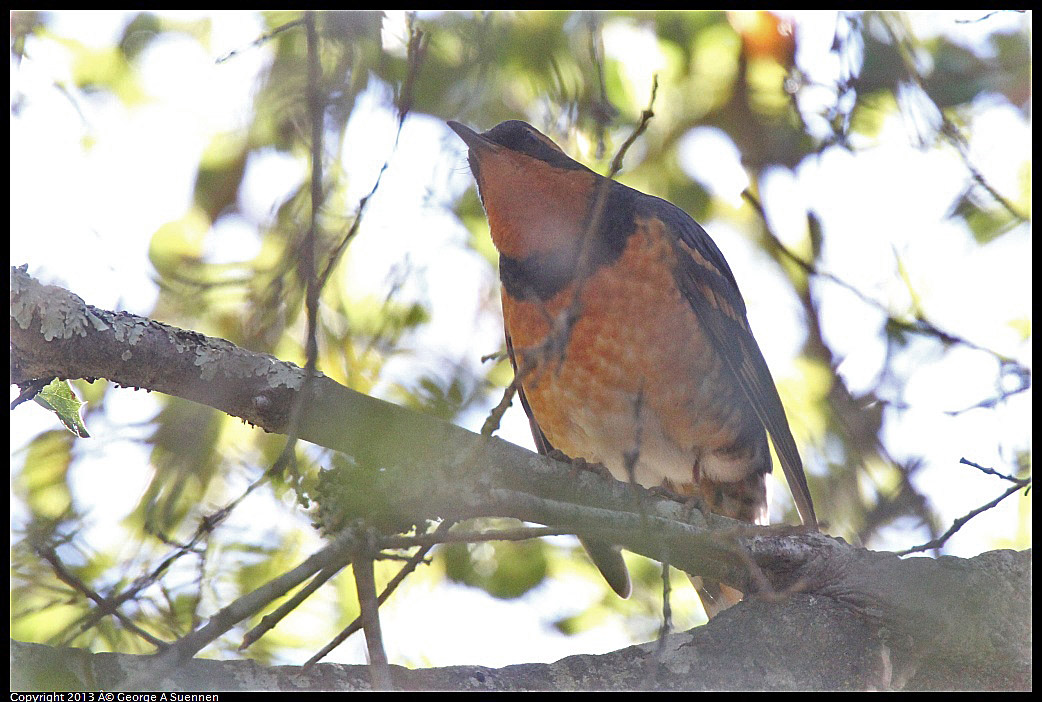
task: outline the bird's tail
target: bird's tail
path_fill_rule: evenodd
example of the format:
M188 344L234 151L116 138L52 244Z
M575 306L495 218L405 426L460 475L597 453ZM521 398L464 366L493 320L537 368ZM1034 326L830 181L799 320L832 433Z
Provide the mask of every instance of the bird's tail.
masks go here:
M628 570L619 548L607 542L594 539L579 538L592 562L596 565L611 588L623 599L627 598L631 593L632 586Z

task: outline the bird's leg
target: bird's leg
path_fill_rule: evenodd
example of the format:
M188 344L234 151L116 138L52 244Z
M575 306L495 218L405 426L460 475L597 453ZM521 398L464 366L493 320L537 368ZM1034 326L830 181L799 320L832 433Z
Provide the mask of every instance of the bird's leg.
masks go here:
M679 493L674 490L671 485L664 483L659 485L653 486L647 489L650 494L657 497L666 498L678 502L687 506L691 505L691 501L698 498L691 496L686 496Z

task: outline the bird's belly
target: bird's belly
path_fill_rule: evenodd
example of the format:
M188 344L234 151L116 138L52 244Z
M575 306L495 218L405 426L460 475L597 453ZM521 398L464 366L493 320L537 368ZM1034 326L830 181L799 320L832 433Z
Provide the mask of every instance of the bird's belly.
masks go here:
M573 385L566 378L537 382L526 394L537 422L552 445L570 456L605 465L616 479L636 482L646 487L666 484L688 493L704 478L718 483L739 481L756 471L762 473L762 455L757 451L735 451L738 431L707 411L700 414L690 401L666 408L648 397L654 390L648 381L645 391L606 386L590 379Z
M659 417L649 413L643 413L638 421L632 409L604 412L576 402L570 420L557 435L561 450L571 456L580 456L589 461L603 464L617 480L633 481L646 487L660 486L667 481L674 485L693 483L695 479L696 452L693 446L685 447L666 435ZM617 403L621 406L636 404L636 398L631 397L628 402Z
M520 300L504 295L504 319L511 338L522 386L535 420L551 444L570 456L604 464L620 481L632 478L644 486L697 484L705 478L715 482L733 482L770 469L765 432L729 369L707 339L691 307L674 285L671 269L673 250L657 232L639 228L630 238L620 258L546 300ZM571 325L567 324L568 312L578 310Z

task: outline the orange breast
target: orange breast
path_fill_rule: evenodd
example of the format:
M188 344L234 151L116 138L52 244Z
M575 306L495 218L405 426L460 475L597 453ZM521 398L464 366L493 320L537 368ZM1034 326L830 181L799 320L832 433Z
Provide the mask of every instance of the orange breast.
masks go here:
M504 320L513 345L523 388L536 421L552 445L571 456L604 464L619 480L629 480L627 456L636 481L645 486L667 485L688 492L703 492L709 484L740 481L757 473L762 492L762 474L770 467L764 431L734 379L705 336L689 304L676 287L672 272L677 252L659 220L639 220L620 257L544 301L515 299L503 292ZM547 343L552 328L563 334L563 318L577 296L579 313L564 344Z

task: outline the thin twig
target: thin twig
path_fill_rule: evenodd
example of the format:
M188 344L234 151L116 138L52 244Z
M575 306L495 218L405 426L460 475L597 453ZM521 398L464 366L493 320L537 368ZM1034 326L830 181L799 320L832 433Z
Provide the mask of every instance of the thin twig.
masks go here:
M408 68L407 74L398 92L396 107L399 117L399 134L402 125L413 104L414 94L414 87L425 56L428 43L428 34L415 27L416 15L414 10L406 14L407 22L408 38L406 54L406 61Z
M664 652L665 640L672 630L671 589L670 571L671 569L667 559L661 562L661 575L663 600L662 613L662 622L659 633L659 642L657 648L657 654L660 659Z
M1014 362L1003 362L1003 366L1010 367L1018 382L1017 387L1010 389L1000 389L999 394L993 397L987 398L972 405L959 410L949 410L944 413L950 416L956 416L975 409L990 409L1013 396L1031 389L1031 374L1029 370ZM1005 374L1000 367L1000 380Z
M410 23L410 35L407 47L407 59L409 70L405 80L406 87L402 88L397 106L399 119L393 147L380 169L371 189L359 202L356 208L352 223L337 245L329 255L327 263L319 278L322 288L330 277L347 246L359 230L363 215L371 198L375 195L389 166L391 158L396 153L404 123L412 105L411 91L413 85L421 67L426 53L427 42L425 33L415 28Z
M306 285L305 306L307 322L305 375L302 389L296 396L291 408L284 446L271 468L266 472L266 477L281 474L294 459L301 413L304 401L308 394L317 364L318 349L317 342L317 320L318 298L325 281L316 277L316 243L319 237L319 220L323 199L323 146L325 99L320 87L321 77L321 66L319 58L319 39L316 27L314 11L306 11L303 20L306 29L307 47L307 103L311 129L310 224L301 244L298 261L299 275Z
M1019 479L1011 475L1001 473L993 469L982 466L964 457L961 457L959 463L976 468L986 474L993 475L1009 482L1017 482Z
M571 530L549 527L521 527L523 528L478 532L470 532L462 531L443 534L432 534L412 536L384 536L377 540L377 547L384 549L398 549L419 546L429 547L443 543L457 543L461 542L472 543L496 541L519 541L550 536L571 535L575 533Z
M168 556L155 568L149 573L134 580L129 588L122 593L112 595L108 600L108 609L97 609L84 619L80 628L84 631L97 623L108 613L109 609L113 611L127 601L135 597L142 591L157 582L162 575L178 560L183 556L189 554L199 555L196 549L199 543L214 530L217 525L231 512L231 504L212 515L206 515L200 519L200 523L192 537L188 542L177 547L176 551ZM239 497L235 503L241 500L243 496Z
M350 557L346 557L325 567L289 600L271 613L263 617L259 623L245 634L238 650L243 651L279 623L284 618L320 587L344 568L350 561Z
M968 24L982 22L990 18L995 15L1007 12L1023 13L1027 10L1007 9L1002 10L997 10L989 12L980 17L972 19L956 19L953 21L957 24Z
M131 690L147 688L193 657L201 649L225 633L242 620L256 613L269 603L282 596L330 564L339 560L357 548L357 536L352 532L344 532L322 549L291 570L270 580L256 589L240 597L210 617L207 623L168 646L132 677L125 681L123 688Z
M597 99L592 101L590 107L590 112L595 122L597 143L596 158L601 159L605 150L604 137L606 129L617 115L618 111L609 99L605 78L603 37L597 13L588 10L585 17L589 32L589 40L590 60L596 72L598 93ZM560 74L560 67L554 62L554 68L559 82L563 87L564 81Z
M896 318L884 304L868 296L856 287L833 274L818 269L816 265L805 260L790 249L778 238L769 225L764 207L753 193L747 188L741 194L760 217L765 226L764 232L774 247L788 259L810 275L831 281L855 295L866 304L884 313L887 318L887 324L905 331L928 336L933 336L947 344L960 344L989 354L1005 362L1012 362L999 353L941 329L920 315L912 323Z
M913 54L918 48L903 40L904 33L895 23L891 15L883 14L882 23L903 63L906 77L917 87L921 95L929 100L940 116L941 122L939 132L956 150L973 180L979 185L1018 222L1025 223L1030 220L989 183L971 160L968 143L958 126L949 117L947 112L939 106L924 86L924 81Z
M291 21L274 29L269 32L262 35L242 49L234 49L222 56L216 59L215 63L220 64L225 62L236 56L246 49L259 46L267 42L279 34L292 28L299 26L304 23L304 18Z
M1010 487L1001 495L986 504L971 511L965 515L955 520L950 528L941 536L924 544L900 551L896 555L903 556L919 552L940 548L957 532L974 517L996 506L1007 497L1018 491L1029 487L1032 482L1030 478L1015 480L1015 484Z
M489 413L484 422L479 433L484 436L492 436L499 428L502 418L506 411L512 404L513 398L517 391L521 377L519 374L515 373L515 377L505 389L500 401Z
M653 107L657 93L658 85L658 77L656 73L653 77L651 93L648 105L646 109L642 111L640 121L637 127L624 142L621 146L612 162L608 178L612 178L620 172L622 168L622 160L625 154L638 137L645 131L650 121L654 116Z
M130 631L160 649L164 648L168 643L154 636L141 628L128 618L107 599L89 587L69 571L61 561L54 549L50 547L35 548L36 553L44 560L50 564L56 577L97 604L102 614L112 614Z
M41 378L29 382L22 387L20 393L16 399L11 402L10 409L12 410L20 404L34 397L54 380L54 378Z
M373 560L367 548L365 552L356 553L353 566L361 618L367 644L372 690L392 690L392 683L388 661L383 646L379 615L379 604L375 588Z
M424 559L432 546L423 546L412 558L408 564L403 567L387 585L378 598L378 603L383 604L403 581ZM358 617L305 663L303 667L305 670L316 664L361 627L361 617ZM435 534L441 534L448 531L456 522L452 520L447 520L440 523L435 530Z

